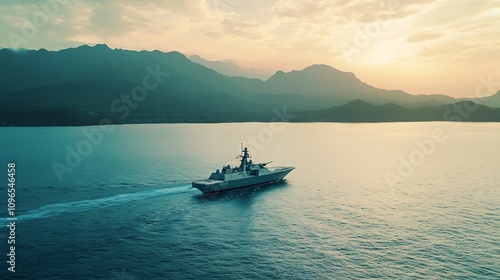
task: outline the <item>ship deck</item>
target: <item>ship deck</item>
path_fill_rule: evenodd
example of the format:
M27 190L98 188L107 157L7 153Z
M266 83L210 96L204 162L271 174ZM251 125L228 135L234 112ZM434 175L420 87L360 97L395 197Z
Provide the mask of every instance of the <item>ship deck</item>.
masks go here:
M217 184L223 182L222 180L206 179L202 179L204 180L198 180L193 182L193 184L203 185L207 186Z

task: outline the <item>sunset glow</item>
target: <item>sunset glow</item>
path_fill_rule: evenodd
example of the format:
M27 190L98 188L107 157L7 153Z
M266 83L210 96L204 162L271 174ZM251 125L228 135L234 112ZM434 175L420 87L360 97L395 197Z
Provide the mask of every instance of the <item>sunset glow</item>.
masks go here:
M175 50L187 55L195 54L209 60L231 59L241 66L273 71L302 69L314 63L328 64L343 71L353 72L363 81L377 87L389 89L401 89L413 94L441 93L456 97L473 96L481 77L493 76L499 81L500 47L500 0L461 1L439 0L333 1L245 0L203 0L181 1L174 0L134 1L79 1L65 0L44 2L23 0L19 1L4 1L0 2L1 47L56 50L87 44L105 43L112 48L171 51Z

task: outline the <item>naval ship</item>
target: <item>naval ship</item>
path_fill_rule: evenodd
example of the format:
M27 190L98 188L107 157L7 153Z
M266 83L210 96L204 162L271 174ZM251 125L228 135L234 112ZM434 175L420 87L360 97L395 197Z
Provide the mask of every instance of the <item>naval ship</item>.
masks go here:
M290 172L295 168L291 166L287 167L277 167L269 168L265 166L272 162L253 164L247 148L245 147L237 158L242 158L239 167L232 167L229 165L223 166L221 171L218 169L210 175L208 179L199 180L192 182L192 187L197 188L204 193L210 193L227 190L245 187L270 183L280 181Z

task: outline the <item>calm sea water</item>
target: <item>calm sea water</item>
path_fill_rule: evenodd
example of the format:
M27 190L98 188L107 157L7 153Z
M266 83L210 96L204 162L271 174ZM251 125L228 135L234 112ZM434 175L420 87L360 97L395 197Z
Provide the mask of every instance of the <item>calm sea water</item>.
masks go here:
M500 279L500 123L465 123L456 128L454 123L434 122L430 123L338 124L333 123L285 124L252 123L240 124L174 124L117 126L89 147L83 131L98 129L94 127L1 128L0 149L3 168L2 178L7 178L7 162L16 162L17 185L16 273L7 272L7 230L0 230L0 278L19 279L334 279L361 278ZM246 142L257 162L273 161L273 165L291 165L297 167L283 183L204 196L189 186L192 180L203 178L224 164L235 164L240 142ZM79 150L84 152L80 164L74 159L59 181L52 167L54 161L66 166L67 149ZM6 223L6 179L0 195L2 224Z

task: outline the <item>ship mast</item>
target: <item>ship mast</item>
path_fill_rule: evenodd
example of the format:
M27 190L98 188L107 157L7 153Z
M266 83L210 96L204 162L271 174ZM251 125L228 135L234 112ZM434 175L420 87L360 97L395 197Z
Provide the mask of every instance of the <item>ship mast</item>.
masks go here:
M243 154L239 156L243 159L241 159L241 163L239 169L240 170L245 173L247 164L247 159L251 157L250 156L248 152L248 149L245 147L242 151ZM242 146L243 148L243 145Z

